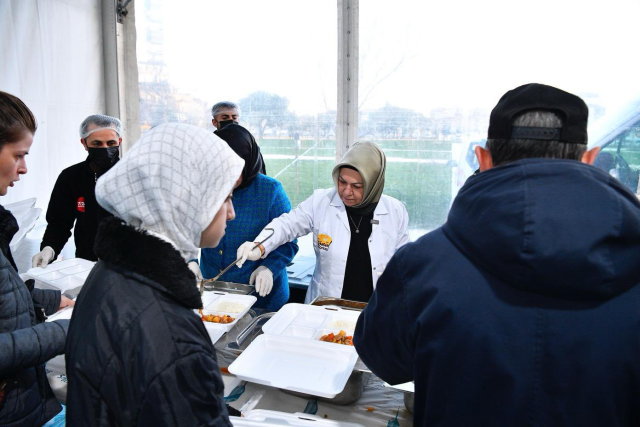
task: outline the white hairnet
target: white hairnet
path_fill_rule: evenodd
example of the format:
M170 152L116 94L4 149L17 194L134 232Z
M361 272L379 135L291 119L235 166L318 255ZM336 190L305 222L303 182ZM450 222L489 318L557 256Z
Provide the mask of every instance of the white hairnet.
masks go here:
M232 102L228 101L223 101L215 104L212 108L212 116L215 118L216 115L222 112L231 110L236 109L239 115L240 113L240 109L238 105Z
M81 124L79 132L82 139L87 138L91 134L97 131L107 129L113 129L121 138L122 134L122 122L117 118L105 115L96 114L88 116Z
M98 204L130 225L162 235L172 242L186 260L197 257L202 232L207 228L233 188L243 169L244 161L222 140L212 133L195 126L183 124L164 124L156 127L145 133L123 158L98 180L95 191Z

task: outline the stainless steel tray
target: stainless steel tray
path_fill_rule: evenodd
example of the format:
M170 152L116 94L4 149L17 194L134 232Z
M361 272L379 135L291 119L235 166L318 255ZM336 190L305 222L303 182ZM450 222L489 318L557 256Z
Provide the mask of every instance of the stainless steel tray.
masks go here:
M218 281L214 281L216 282L205 283L204 287L205 291L220 291L234 294L245 295L249 294L255 291L255 287L250 285L230 282Z
M349 309L357 311L362 311L367 305L367 303L336 298L332 297L318 296L311 303L311 305L322 306L335 306L340 307L344 309Z

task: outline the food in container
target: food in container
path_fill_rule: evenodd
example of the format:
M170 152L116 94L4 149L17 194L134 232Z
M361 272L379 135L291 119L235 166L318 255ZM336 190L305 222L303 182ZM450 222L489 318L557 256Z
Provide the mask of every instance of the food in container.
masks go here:
M219 312L234 313L240 313L244 311L247 307L247 305L234 302L227 301L223 301L212 307L208 307L210 310Z
M344 330L340 330L337 334L332 333L326 334L321 336L319 340L325 342L340 344L345 345L353 346L353 338L351 335L347 335Z
M201 317L203 321L216 323L227 324L231 323L236 319L234 318L229 316L225 314L226 315L212 314L201 314Z

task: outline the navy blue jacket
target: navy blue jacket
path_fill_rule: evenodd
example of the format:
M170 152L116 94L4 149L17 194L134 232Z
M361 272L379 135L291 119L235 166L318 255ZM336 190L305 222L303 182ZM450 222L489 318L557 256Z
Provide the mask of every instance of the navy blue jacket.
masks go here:
M204 426L231 427L223 398L223 384L213 345L201 319L193 310L203 306L195 281L195 277L180 254L171 244L125 224L120 219L113 217L101 222L96 238L95 253L100 259L87 279L79 296L69 328L66 358L68 384L66 426Z
M531 159L492 169L469 179L456 198L445 225L400 249L389 263L357 325L354 342L362 361L388 383L414 382L416 387L414 421L416 426L640 426L640 285L640 205L636 197L615 179L596 168L575 161Z
M0 206L0 383L5 382L6 397L0 408L0 426L41 426L55 415L62 409L54 396L45 373L44 363L63 352L69 320L44 323L39 323L36 317L36 309L44 309L46 314L53 314L59 309L61 295L59 291L28 288L18 274L9 249L9 244L13 236L18 229L18 225L12 214Z

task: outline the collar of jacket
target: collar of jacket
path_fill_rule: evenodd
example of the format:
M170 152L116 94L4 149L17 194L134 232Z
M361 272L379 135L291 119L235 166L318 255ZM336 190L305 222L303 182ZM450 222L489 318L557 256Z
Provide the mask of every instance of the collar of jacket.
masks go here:
M197 309L202 307L202 300L195 283L195 277L178 251L169 243L149 234L145 231L128 225L120 218L112 217L101 221L97 234L94 249L98 258L110 264L141 275L155 283L171 295L181 304L188 308Z
M342 210L346 210L344 203L341 199L338 192L334 189L333 195L331 198L330 205L338 208L342 208ZM374 217L378 215L384 215L388 214L387 207L383 201L383 197L381 196L380 200L377 205L374 211Z
M14 235L15 235L19 228L16 218L12 214L12 213L0 205L0 247L5 254Z

